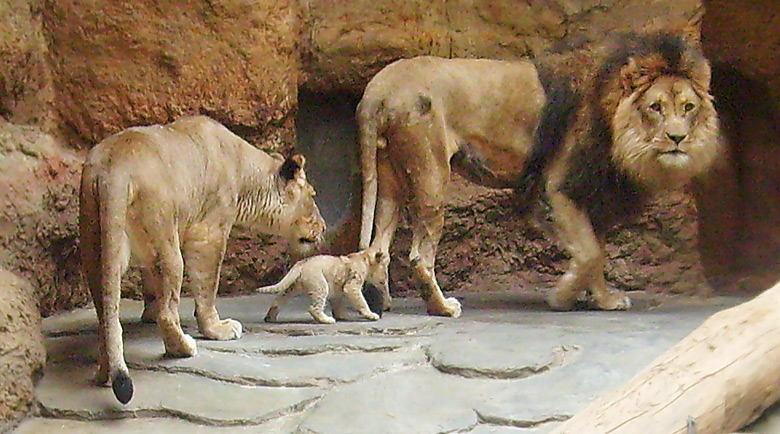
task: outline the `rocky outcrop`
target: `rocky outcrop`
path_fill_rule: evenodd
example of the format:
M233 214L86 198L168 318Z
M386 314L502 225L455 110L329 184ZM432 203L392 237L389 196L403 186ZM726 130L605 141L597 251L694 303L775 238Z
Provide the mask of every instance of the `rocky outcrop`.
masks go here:
M29 411L34 398L33 390L35 381L40 377L45 361L45 353L41 328L41 319L31 285L23 279L5 270L0 267L0 289L3 295L0 299L0 368L0 430L4 431L18 419Z
M77 248L78 184L80 176L81 158L65 149L50 135L43 132L39 127L15 125L0 120L0 202L0 264L29 279L43 313L83 304L89 296L80 285Z
M112 133L132 125L165 123L185 114L207 114L257 142L262 147L278 149L293 143L292 116L296 107L297 75L293 12L288 1L271 2L230 0L163 3L152 1L116 2L111 1L89 2L66 0L46 3L43 18L53 72L56 92L55 104L63 132L73 146L90 146Z
M766 2L709 0L702 24L702 38L705 50L713 65L713 90L716 106L722 118L730 152L729 165L698 190L701 227L701 252L710 277L717 285L739 291L767 288L780 277L780 181L780 92L780 2Z
M361 93L364 85L383 66L399 58L425 54L449 57L477 57L511 59L538 54L566 40L600 40L607 32L666 28L680 28L701 13L701 2L697 0L643 2L639 1L591 0L573 2L564 0L523 2L482 0L466 0L446 1L363 0L342 2L336 8L331 0L301 0L302 30L302 85L308 89L323 91L339 90Z

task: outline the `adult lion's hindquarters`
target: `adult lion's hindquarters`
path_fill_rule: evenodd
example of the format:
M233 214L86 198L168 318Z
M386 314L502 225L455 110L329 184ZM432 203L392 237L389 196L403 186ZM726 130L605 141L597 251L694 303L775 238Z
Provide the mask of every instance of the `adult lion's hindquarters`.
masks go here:
M604 279L605 258L601 244L605 232L614 225L640 212L651 195L684 185L710 169L722 151L717 115L712 103L709 64L698 49L669 34L626 35L593 72L585 71L583 99L561 145L560 155L547 169L548 181L546 186L558 235L571 256L571 263L568 271L559 282L557 291L548 300L554 309L568 310L584 290L589 294L592 306L601 309L628 309L631 302L623 292L609 290Z
M198 329L208 339L238 339L242 332L241 324L231 319L220 319L215 304L220 267L231 226L240 224L260 232L289 238L293 245L317 243L326 227L313 198L315 192L306 180L302 155L282 161L258 150L216 122L206 117L188 117L167 125L132 128L107 138L90 151L83 168L80 198L80 229L83 272L93 297L99 322L100 354L97 380L103 384L111 383L117 398L124 404L132 398L133 386L123 355L122 330L118 313L121 278L131 261L141 267L146 305L143 317L157 321L167 353L173 356L193 356L196 352L196 342L181 329L178 307L183 275L187 273L191 292L195 299Z
M406 205L413 234L409 257L429 314L458 317L462 310L457 299L444 297L435 276L435 258L444 223L444 202L451 171L455 170L469 180L491 187L514 187L519 182L531 151L535 130L545 99L543 88L531 61L510 62L468 59L447 59L426 56L394 62L378 73L367 86L356 113L362 155L363 195L360 248L371 247L388 254L399 220L399 212ZM371 240L372 225L376 232Z

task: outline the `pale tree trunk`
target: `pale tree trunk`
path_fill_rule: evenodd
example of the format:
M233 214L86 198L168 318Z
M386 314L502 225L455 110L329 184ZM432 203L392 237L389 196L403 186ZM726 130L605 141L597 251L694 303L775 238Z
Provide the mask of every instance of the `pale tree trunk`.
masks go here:
M764 410L780 398L780 282L750 301L715 314L671 349L660 356L625 385L594 401L582 411L555 429L552 434L686 434L689 419L695 420L693 433L702 434L733 433L756 419Z

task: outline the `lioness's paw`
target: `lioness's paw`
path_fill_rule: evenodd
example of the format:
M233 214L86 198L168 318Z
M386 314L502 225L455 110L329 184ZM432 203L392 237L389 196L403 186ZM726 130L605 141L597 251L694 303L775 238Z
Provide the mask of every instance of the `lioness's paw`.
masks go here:
M180 339L175 339L173 342L165 341L166 354L171 357L194 357L197 353L197 347L195 339L186 334L182 334Z
M242 326L240 322L232 319L224 319L202 331L203 334L206 338L214 340L232 340L239 339L242 335Z
M454 318L459 317L462 313L462 309L461 305L459 301L453 297L448 298L444 299L441 305L432 305L429 303L427 310L430 315L444 316L448 316Z
M599 297L593 296L590 303L591 307L602 310L626 310L630 309L632 304L630 298L623 292L619 290L611 290Z

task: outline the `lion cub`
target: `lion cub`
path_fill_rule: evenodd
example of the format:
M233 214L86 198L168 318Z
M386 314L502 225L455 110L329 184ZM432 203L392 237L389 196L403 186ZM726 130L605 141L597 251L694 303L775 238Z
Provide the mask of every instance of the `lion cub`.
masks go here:
M280 305L287 299L298 292L306 292L312 301L308 311L317 322L325 324L333 324L337 319L341 320L346 319L345 298L364 318L374 321L379 319L380 315L372 311L362 293L363 284L367 281L378 287L384 287L387 281L386 263L390 258L381 251L367 249L344 256L318 255L297 262L283 279L275 285L257 288L255 292L266 293L281 293L269 310L265 318L266 323L276 321ZM327 315L324 311L326 300L330 300L333 317ZM375 310L381 312L381 306L377 306Z

